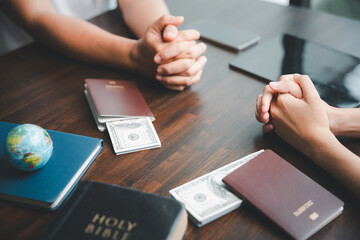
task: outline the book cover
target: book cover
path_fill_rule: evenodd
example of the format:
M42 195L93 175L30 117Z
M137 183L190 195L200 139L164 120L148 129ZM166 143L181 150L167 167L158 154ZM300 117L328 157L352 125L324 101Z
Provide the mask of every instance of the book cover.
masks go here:
M5 158L5 146L0 146L0 202L6 204L12 204L44 210L55 210L60 205L82 176L101 150L104 142L100 139L51 130L47 130L53 141L53 152L51 157L46 165L40 169L33 172L25 172L18 170L10 165ZM17 124L4 122L0 122L0 143L4 144L8 134Z
M278 225L295 239L306 239L324 226L336 217L341 214L344 204L342 201L276 154L270 150L266 151L225 177L223 181L233 189L237 193L253 205Z
M134 119L134 117L127 117L129 118L121 117L103 117L98 114L95 104L92 99L88 91L86 84L85 83L85 88L84 93L90 107L90 109L92 113L97 126L100 132L101 131L105 131L106 129L106 123L109 122L121 120L132 119ZM156 120L150 118L151 121Z
M129 81L116 80L98 79L85 79L85 84L96 107L98 114L102 117L148 117L154 120L155 118L146 102L141 93L137 87L135 82Z
M102 122L99 121L100 116L97 112L95 104L94 105L93 101L89 95L87 88L84 91L86 98L90 107L90 109L94 118L96 125L99 131L103 131L102 132L106 130L106 123Z
M182 239L185 233L187 225L187 216L186 211L182 203L170 198L154 194L147 193L117 185L91 181L81 181L72 195L58 211L40 234L38 239L54 240L59 239L120 239L124 240L139 239Z

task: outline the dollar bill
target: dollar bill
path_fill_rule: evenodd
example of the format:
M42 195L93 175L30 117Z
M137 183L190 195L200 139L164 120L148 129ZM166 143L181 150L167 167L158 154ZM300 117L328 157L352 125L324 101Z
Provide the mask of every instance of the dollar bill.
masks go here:
M130 119L108 122L106 124L115 153L118 155L142 150L154 148L161 147L161 142L151 121L149 118L139 118L135 119Z
M173 189L169 191L172 197L173 197L179 201L183 202L189 214L189 218L193 223L199 227L204 225L216 219L237 208L241 205L242 200L229 191L222 180L225 176L263 152L265 150L261 150L244 157L220 168Z

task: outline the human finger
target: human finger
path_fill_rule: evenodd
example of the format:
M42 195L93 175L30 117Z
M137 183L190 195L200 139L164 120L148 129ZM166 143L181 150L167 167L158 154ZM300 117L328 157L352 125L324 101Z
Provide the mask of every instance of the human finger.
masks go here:
M185 76L193 76L203 69L207 61L207 60L206 56L201 56L201 57L197 59L193 65L185 71L180 74L180 75Z
M176 85L172 85L165 83L162 84L167 88L171 90L179 91L183 91L184 90L186 86Z
M202 73L203 73L203 70L200 70L197 74L193 76L189 84L187 85L189 86L194 84L200 81Z
M294 77L293 79L294 74L283 74L285 75L281 75L278 80L279 81L284 81L289 80L294 81Z
M152 29L158 32L163 32L163 31L167 25L172 25L177 26L181 24L184 20L185 19L181 16L174 16L167 14L165 14L162 16L156 21L151 26Z
M263 113L262 110L262 104L261 106L263 94L261 94L257 96L256 103L255 117L259 123L265 123L269 122L269 117L270 117L268 112Z
M182 52L178 55L177 54L176 59L187 58L197 59L198 58L203 54L204 54L207 48L206 44L201 42L201 43L196 44L196 45L189 48Z
M178 32L177 37L175 40L176 41L195 41L199 39L200 38L200 34L197 30L193 29L186 29L188 30L183 30Z
M157 69L157 73L161 75L170 75L179 74L184 72L192 66L195 62L195 60L193 59L181 59L168 63L160 65Z
M170 42L176 39L178 31L177 27L173 25L169 25L165 26L163 33L163 40L167 42Z
M266 133L268 133L274 130L275 129L273 124L271 122L264 124L262 127L263 131Z
M192 76L188 76L174 75L166 76L156 75L156 79L164 83L171 85L186 86L184 87L189 86L198 82L199 82L203 71L201 70Z
M166 77L168 76L173 77L174 75L179 77L175 77L174 79L182 79L182 80L186 79L190 79L201 71L201 73L207 61L207 58L204 56L202 56L196 60L194 64L185 71L184 72L180 72L176 74L168 75L170 74L157 74L156 78L159 80L160 80L170 79ZM194 83L190 83L184 82L181 84L190 85Z
M289 93L295 97L298 98L302 98L303 95L300 87L295 81L293 78L294 75L284 75L280 77L278 82L270 82L269 84L272 90L276 91L274 92L285 93Z
M190 85L190 77L181 76L179 75L174 75L166 76L156 75L156 79L160 81L165 84L176 86L186 86Z
M272 101L274 95L274 91L271 89L269 85L267 85L266 87L265 85L263 92L261 100L261 112L264 116L268 111L269 113L270 105L271 101Z
M262 119L260 118L261 114L261 102L262 94L261 94L257 96L256 101L255 116L255 118L258 120L256 121L262 122Z
M294 74L294 80L299 84L301 88L303 93L303 97L305 100L313 98L320 98L320 97L314 85L309 77L310 76L304 75Z
M167 47L163 49L158 53L154 56L154 61L159 64L163 62L164 63L173 58L174 58L183 52L187 50L185 49L190 49L191 47L196 46L196 42L194 41L182 41L180 42L176 42L172 43Z

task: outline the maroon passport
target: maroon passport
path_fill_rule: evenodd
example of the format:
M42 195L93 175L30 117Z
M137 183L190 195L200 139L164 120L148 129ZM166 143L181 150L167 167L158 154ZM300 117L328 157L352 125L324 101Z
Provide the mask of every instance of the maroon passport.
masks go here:
M154 117L149 107L145 101L141 93L137 87L135 82L129 81L116 80L96 79L85 79L85 82L95 105L99 115L103 117L149 117L153 119Z
M342 213L344 203L332 194L294 167L271 150L267 150L226 176L223 180L229 186L239 195L252 204L294 238L297 239L306 239L316 232L336 217Z

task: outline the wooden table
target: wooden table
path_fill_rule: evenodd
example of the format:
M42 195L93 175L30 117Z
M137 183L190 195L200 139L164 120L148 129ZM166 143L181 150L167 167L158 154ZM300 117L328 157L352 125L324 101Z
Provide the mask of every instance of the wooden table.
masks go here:
M117 184L167 196L169 190L213 170L260 149L271 149L344 201L346 206L342 215L315 234L312 239L360 239L360 209L359 200L332 177L318 167L309 159L273 134L263 134L259 123L254 118L255 98L262 90L266 83L254 77L231 70L227 64L238 54L210 44L206 53L208 60L201 82L182 92L169 91L153 80L122 70L92 65L70 59L37 44L33 43L22 48L0 57L0 120L15 123L33 123L49 129L100 138L104 139L104 148L82 178ZM185 24L204 17L218 20L261 35L262 42L282 32L291 33L360 57L360 22L330 15L291 7L284 7L261 1L237 0L210 1L206 0L169 0L168 4L173 14L185 16ZM98 131L83 92L85 78L103 78L135 80L156 118L154 125L163 145L160 149L148 150L119 156L115 155L107 132ZM240 208L201 228L197 228L189 222L185 239L288 239L287 235L250 205L245 203ZM33 239L54 214L11 206L1 206L0 211L0 239ZM119 11L115 10L93 19L92 22L114 33L131 36L130 32L125 26ZM360 156L360 140L342 139L343 144Z

